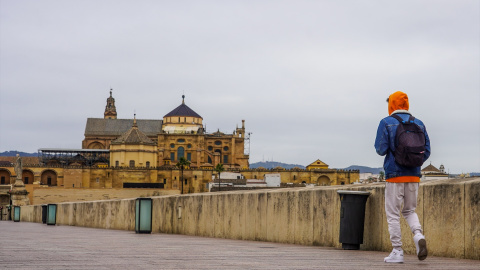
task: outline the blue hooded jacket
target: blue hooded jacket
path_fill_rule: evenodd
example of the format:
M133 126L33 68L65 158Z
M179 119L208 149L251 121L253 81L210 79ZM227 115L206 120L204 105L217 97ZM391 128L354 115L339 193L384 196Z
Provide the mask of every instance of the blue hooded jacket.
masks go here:
M382 156L386 155L384 162L385 178L386 179L403 176L414 176L421 177L421 167L413 167L413 168L401 166L395 162L395 158L393 153L395 150L395 144L396 132L400 122L391 116L388 116L380 121L377 132L375 143L375 148L377 153ZM431 149L430 148L430 141L425 126L421 120L415 118L414 123L418 125L422 129L425 134L425 142L426 140L424 162L429 158ZM397 110L392 113L400 116L403 120L407 121L411 114L406 110Z

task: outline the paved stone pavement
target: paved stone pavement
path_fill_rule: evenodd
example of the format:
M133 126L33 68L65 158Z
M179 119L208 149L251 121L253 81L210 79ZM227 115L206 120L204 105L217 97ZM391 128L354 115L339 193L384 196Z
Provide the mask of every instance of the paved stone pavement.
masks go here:
M67 226L48 226L43 224L23 222L0 221L0 269L476 269L480 269L480 261L433 257L429 257L424 261L419 261L414 255L406 255L404 264L385 264L382 259L388 255L384 252L366 251L350 251L327 247L305 246L275 243L197 237L193 236L161 234L136 234L131 231L108 230Z

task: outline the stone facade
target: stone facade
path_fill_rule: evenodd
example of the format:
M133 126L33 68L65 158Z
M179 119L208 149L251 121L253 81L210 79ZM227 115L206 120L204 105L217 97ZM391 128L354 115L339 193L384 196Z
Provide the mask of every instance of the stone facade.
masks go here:
M109 149L113 152L121 151L121 147L110 145L116 140L129 131L135 121L139 131L144 134L156 145L158 149L136 149L125 149L124 153L129 153L129 158L111 154L111 166L129 166L131 159L136 154L140 159L144 154L138 155L139 152L147 152L156 151L156 161L149 166L160 166L176 164L182 156L191 162L191 167L213 167L220 162L227 168L245 169L249 167L249 156L244 154L245 132L245 121L242 119L242 127L238 128L231 134L226 134L219 131L212 133L207 133L203 126L203 118L185 104L184 95L180 105L164 116L162 120L141 120L117 119L114 101L110 91L110 96L107 100L104 118L88 118L85 132L85 137L82 143L82 149ZM145 163L137 160L136 164ZM116 116L113 117L113 110Z
M34 175L34 184L25 184L26 189L29 193L29 197L30 201L34 201L34 197L37 189L53 189L57 192L63 192L60 190L76 188L85 189L105 189L105 193L114 193L116 189L123 188L125 183L148 183L163 184L162 190L179 190L182 186L180 180L180 172L178 168L174 166L167 166L147 168L141 167L108 167L104 168L94 167L78 167L74 166L66 167L49 167L38 165L31 165L25 164L24 170ZM273 169L244 169L242 170L232 170L240 173L247 179L264 179L265 175L270 174L280 174L282 183L287 184L303 184L301 183L320 185L347 185L359 180L359 175L358 171L348 171L332 169L312 170L293 169L289 170ZM211 182L216 173L212 168L189 168L184 170L184 193L195 193L208 192L207 184ZM13 174L13 167L0 167L0 173L7 174ZM47 184L46 177L50 178L50 185Z
M121 136L110 143L110 166L119 167L149 167L157 165L157 145L142 132L138 128L136 118L131 128Z

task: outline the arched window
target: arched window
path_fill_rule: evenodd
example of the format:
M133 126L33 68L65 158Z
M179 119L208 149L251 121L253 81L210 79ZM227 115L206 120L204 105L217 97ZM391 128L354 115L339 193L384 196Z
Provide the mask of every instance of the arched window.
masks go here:
M178 161L181 157L185 157L185 155L184 148L182 147L178 147L177 152L177 157Z
M23 170L22 174L24 182L24 184L33 184L34 179L34 175L32 171L28 170Z
M56 186L57 184L57 175L55 171L51 170L47 170L41 173L41 184L45 185L46 184L52 186Z
M150 162L148 160L146 163L146 167L149 168L150 166Z
M11 180L10 173L8 170L4 169L0 169L0 184L10 184Z
M105 149L105 146L101 143L97 141L94 142L90 143L92 144L89 144L87 148L90 149Z
M208 163L212 164L213 163L211 158L212 157L208 156Z

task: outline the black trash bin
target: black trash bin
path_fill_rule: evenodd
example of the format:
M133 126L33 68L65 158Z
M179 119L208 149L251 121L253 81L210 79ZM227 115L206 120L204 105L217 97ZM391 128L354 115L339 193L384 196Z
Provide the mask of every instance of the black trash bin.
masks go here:
M41 206L42 208L42 223L45 224L46 224L47 220L47 205L43 205Z
M340 196L341 203L340 216L340 231L339 242L342 243L342 248L349 250L358 250L363 242L364 223L365 215L365 206L370 192L364 191L342 190L337 191Z

